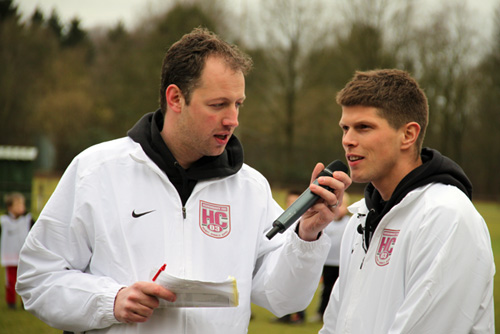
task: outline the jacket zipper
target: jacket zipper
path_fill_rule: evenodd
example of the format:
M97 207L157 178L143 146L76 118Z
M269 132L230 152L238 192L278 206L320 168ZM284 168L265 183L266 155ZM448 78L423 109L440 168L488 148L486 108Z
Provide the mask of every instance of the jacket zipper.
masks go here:
M182 210L183 218L186 219L186 209L184 205L182 208Z

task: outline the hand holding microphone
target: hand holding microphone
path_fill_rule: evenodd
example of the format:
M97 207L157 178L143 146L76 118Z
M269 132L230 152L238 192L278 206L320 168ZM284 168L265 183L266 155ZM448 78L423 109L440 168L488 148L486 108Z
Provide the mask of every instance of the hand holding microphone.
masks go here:
M307 188L296 201L279 216L273 223L273 227L266 235L267 239L272 239L278 232L282 233L307 211L311 207L313 206L320 197ZM336 160L331 163L322 171L318 175L318 177L325 176L332 177L333 172L337 171L341 171L347 174L348 170L347 166L339 160ZM327 186L319 185L324 188L332 192L335 190ZM344 182L344 188L350 185L350 179L349 182ZM317 178L312 183L318 185L318 180Z

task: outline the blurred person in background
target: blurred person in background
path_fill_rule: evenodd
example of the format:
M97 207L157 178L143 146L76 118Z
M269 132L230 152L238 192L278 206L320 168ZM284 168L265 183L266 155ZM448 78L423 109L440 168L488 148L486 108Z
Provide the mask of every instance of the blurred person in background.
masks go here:
M5 267L6 275L6 291L5 295L7 304L10 309L16 309L17 295L15 289L17 275L19 256L22 247L30 229L33 224L33 220L31 214L26 212L25 197L21 193L13 192L4 197L7 210L7 214L0 216L1 232L1 265Z
M317 314L310 319L314 322L322 321L325 310L328 304L332 289L339 275L340 246L343 234L349 220L351 219L347 208L350 203L350 198L347 192L344 193L343 201L335 215L334 220L323 230L331 238L331 247L323 268L322 281L322 289L320 301Z

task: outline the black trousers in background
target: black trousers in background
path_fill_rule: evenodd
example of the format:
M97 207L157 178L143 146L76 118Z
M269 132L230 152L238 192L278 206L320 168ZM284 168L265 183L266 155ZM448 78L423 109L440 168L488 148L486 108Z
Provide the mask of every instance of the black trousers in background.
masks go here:
M323 288L321 296L320 304L318 310L318 314L323 315L328 304L331 292L336 281L339 275L339 266L323 266Z

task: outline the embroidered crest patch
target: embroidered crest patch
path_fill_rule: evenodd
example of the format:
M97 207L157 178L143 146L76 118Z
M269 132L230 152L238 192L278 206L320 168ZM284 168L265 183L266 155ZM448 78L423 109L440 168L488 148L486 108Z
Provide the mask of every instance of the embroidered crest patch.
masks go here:
M231 230L230 207L229 205L216 204L203 201L200 201L200 215L199 224L202 231L207 235L211 237L220 239L225 237L229 234Z
M389 264L392 252L397 238L399 234L400 230L384 229L382 236L379 243L375 257L375 262L380 266L384 266Z

